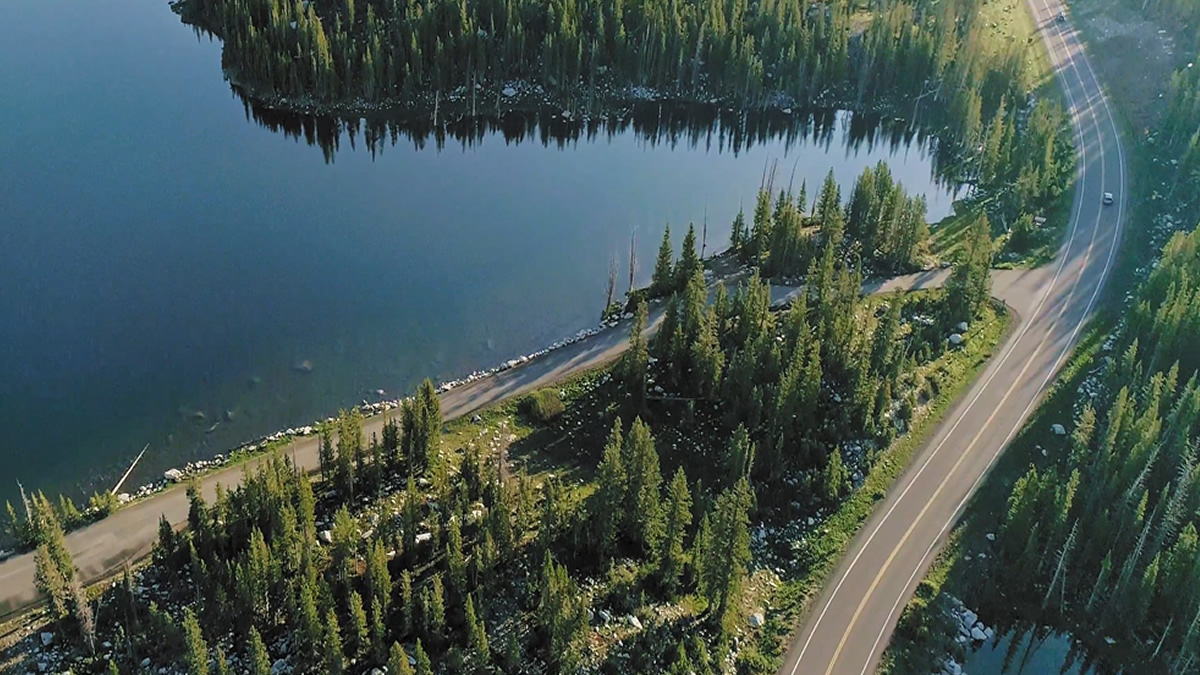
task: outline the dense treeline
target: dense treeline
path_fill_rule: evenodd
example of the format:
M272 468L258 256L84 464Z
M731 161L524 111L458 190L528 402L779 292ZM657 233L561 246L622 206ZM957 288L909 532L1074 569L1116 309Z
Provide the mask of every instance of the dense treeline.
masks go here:
M1104 387L1079 413L1064 457L1045 468L1033 468L1013 486L998 543L1003 560L995 566L996 586L1020 591L1042 613L1035 621L1054 625L1066 620L1088 649L1104 650L1091 642L1108 635L1119 641L1125 654L1122 660L1144 672L1194 672L1200 665L1200 473L1195 446L1200 434L1200 361L1189 347L1200 321L1200 232L1176 235L1164 249L1162 261L1141 287L1101 377Z
M719 95L751 103L781 94L803 102L831 96L843 102L864 102L884 94L910 101L922 93L930 102L948 104L966 147L972 147L982 122L1005 100L1023 102L1028 87L1022 68L1022 47L992 48L976 3L964 1L933 3L886 2L873 7L868 21L851 22L857 6L842 1L813 6L798 0L686 2L662 0L562 0L548 3L529 0L377 0L371 1L185 0L177 6L186 21L220 35L225 42L224 66L234 81L263 98L289 97L317 102L412 101L421 94L464 89L473 101L477 85L495 86L513 80L532 80L553 91L584 90L591 95L600 84L645 86L702 101Z
M842 210L837 201L837 185L829 177L816 207L826 235L811 258L804 289L785 313L772 312L769 286L756 275L731 298L720 284L711 303L703 271L694 251L694 230L689 229L680 259L672 263L669 233L664 236L650 289L652 295L669 296L660 330L648 347L637 336L621 367L634 409L644 405L648 378L654 376L656 387L693 400L720 400L724 431L737 436L747 434L756 446L753 476L772 482L793 471L807 472L816 485L829 462L839 460L838 444L849 438L890 440L897 419L906 424L917 394L908 378L914 366L927 362L945 348L944 336L956 323L977 317L988 297L987 273L991 260L991 244L986 219L981 218L969 237L969 252L956 268L947 292L936 300L892 298L880 308L861 301L862 267L844 254ZM734 237L741 250L756 238L735 222ZM810 493L831 495L833 502L845 490L816 486ZM785 197L775 211L793 214L796 206ZM734 465L745 463L743 447L729 461ZM759 207L771 211L765 192L760 194ZM922 323L909 320L914 314L926 317Z
M769 187L759 191L751 223L746 223L744 214L739 214L732 227L730 247L744 264L756 264L766 276L798 276L808 270L825 242L830 242L835 255L843 258L851 247L875 271L886 273L905 272L917 268L928 233L925 202L922 196L910 197L892 177L886 163L880 162L875 168L867 167L855 182L851 195L843 206L839 187L830 170L810 211L805 184L795 196L789 191L781 191L772 207Z

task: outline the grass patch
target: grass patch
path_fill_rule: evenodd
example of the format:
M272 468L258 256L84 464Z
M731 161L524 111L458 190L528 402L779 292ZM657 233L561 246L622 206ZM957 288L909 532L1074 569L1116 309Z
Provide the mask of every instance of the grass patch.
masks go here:
M816 535L804 540L800 552L806 571L798 577L786 580L776 589L766 623L760 635L758 649L777 663L781 661L790 637L810 602L834 568L853 538L895 481L910 464L913 457L941 422L949 408L964 394L1011 328L1011 316L1002 308L990 306L985 317L977 322L978 328L961 350L928 365L924 370L925 377L941 379L936 394L907 433L880 453L861 487L822 524Z

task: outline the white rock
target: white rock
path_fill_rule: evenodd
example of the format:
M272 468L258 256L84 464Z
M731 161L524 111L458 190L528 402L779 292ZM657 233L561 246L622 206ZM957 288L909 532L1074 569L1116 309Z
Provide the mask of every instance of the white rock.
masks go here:
M1062 424L1056 423L1051 426L1052 432L1056 435L1063 436L1067 433L1065 428Z
M419 544L430 541L432 538L432 533L426 532L424 533L420 533L416 536L415 540L417 544Z
M765 622L765 618L762 612L756 612L751 614L748 621L750 626L756 628L761 627Z
M967 332L969 325L967 322L964 321L957 324L956 328L959 333L963 333Z
M183 477L183 473L179 470L174 468L166 471L163 473L165 479L172 482L176 482L180 481Z
M958 333L953 333L949 336L948 340L952 345L957 346L961 344L964 340L962 335Z
M639 619L635 616L628 616L628 621L629 625L636 629L641 630L643 626Z
M995 534L990 532L986 534L986 539L991 542L994 542L996 538Z
M54 638L54 634L49 632L42 632L40 635L41 642L43 646L48 646L52 643Z
M943 671L949 675L962 675L962 667L957 661L951 658L943 665Z
M332 534L330 530L323 530L318 533L319 540L327 544L332 544Z
M971 636L974 640L978 641L982 641L987 639L986 633L978 626L973 627L971 632Z
M1116 643L1116 640L1113 638L1105 635L1104 640L1108 645L1112 645Z
M150 667L151 659L147 657L142 660L140 664L141 669L142 668L146 668Z
M285 659L277 659L272 665L270 671L271 675L282 675L290 670Z
M978 620L978 616L972 611L968 609L964 609L962 613L961 618L963 625L969 628L975 624Z
M502 90L502 94L506 97L511 97L517 94L516 89L511 86L507 86Z
M118 504L126 504L132 501L132 496L128 493L119 493L117 496Z
M984 632L986 639L990 641L994 638L994 630L990 627L986 627Z

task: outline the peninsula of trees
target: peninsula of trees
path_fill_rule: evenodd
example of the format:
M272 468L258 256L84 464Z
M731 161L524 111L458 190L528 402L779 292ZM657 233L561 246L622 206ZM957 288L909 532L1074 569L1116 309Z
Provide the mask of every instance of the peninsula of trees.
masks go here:
M105 589L96 601L79 589L55 510L39 498L31 507L36 518L25 524L37 545L38 579L60 636L75 638L74 672L136 672L143 664L182 664L187 673L364 672L386 664L389 673L577 672L579 665L649 672L716 673L730 653L747 673L768 670L771 660L751 643L732 644L777 574L755 562L754 548L768 545L752 530L829 514L854 490L875 459L949 381L943 365L959 352L945 338L960 321L992 321L986 280L991 244L984 218L972 229L973 249L988 253L962 259L948 290L862 299L861 266L846 218L855 207L836 207L836 184L828 184L810 225L815 232L807 286L785 311L772 311L768 285L754 274L731 296L720 283L710 290L692 240L678 260L668 247L656 275L656 293L666 298L665 318L653 339L646 338L647 305L639 301L628 349L617 364L525 401L446 426L431 382L424 383L377 438L363 438L361 417L351 410L321 432L321 474L312 480L275 455L209 503L193 488L187 528L178 533L164 522L151 563ZM765 217L778 228L793 215L798 197L784 193L785 202Z

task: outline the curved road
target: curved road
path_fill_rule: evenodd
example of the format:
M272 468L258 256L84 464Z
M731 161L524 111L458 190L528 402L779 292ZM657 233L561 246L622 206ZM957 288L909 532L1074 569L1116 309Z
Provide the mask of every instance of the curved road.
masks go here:
M996 458L1015 435L1067 357L1091 312L1115 258L1124 210L1126 171L1116 123L1078 35L1067 22L1055 21L1063 6L1058 0L1027 0L1058 74L1070 110L1079 152L1077 184L1068 232L1055 263L1015 278L994 276L993 294L1015 308L1022 324L999 350L1000 356L991 363L859 533L794 638L781 671L783 675L866 675L873 672L904 606L966 502ZM1103 207L1102 194L1112 191L1116 203Z

